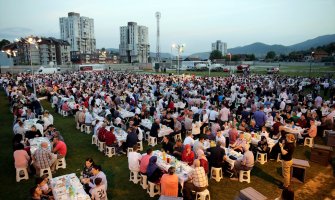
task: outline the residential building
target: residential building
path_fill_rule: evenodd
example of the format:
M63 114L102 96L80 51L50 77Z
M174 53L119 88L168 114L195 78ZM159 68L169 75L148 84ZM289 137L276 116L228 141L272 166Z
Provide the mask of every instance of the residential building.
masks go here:
M23 39L17 42L11 44L4 47L6 50L6 48L16 52L15 58L13 56L14 65L31 65L29 64L38 65L48 65L52 62L57 65L62 65L66 64L70 62L70 44L66 41L57 39L50 37L46 38L42 38L38 43L34 44L29 43Z
M223 56L227 55L227 43L223 42L220 41L222 40L217 40L216 42L212 43L212 51L217 50L221 51L223 55Z
M62 40L64 40L68 41L71 47L70 51L77 51L83 54L93 54L96 50L96 42L94 34L94 20L91 18L80 16L80 14L78 13L73 12L69 12L67 17L62 17L59 19L60 25L60 35Z
M148 58L150 54L150 47L148 39L148 28L144 26L140 26L135 22L128 22L128 26L121 26L120 29L120 43L119 47L120 57L123 62L133 63L135 62L144 63L148 63Z

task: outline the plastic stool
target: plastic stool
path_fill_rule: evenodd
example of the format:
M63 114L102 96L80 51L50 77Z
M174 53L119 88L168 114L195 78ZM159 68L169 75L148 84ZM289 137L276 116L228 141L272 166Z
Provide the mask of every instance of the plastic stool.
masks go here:
M85 125L85 133L90 134L91 132L91 126Z
M281 162L282 161L281 158L281 153L278 153L277 160L277 162Z
M160 186L156 184L149 181L148 180L148 184L147 193L148 193L150 197L154 197L156 195L160 195ZM155 190L156 188L156 192Z
M182 137L180 132L178 135L177 133L174 137L175 143L178 139L182 141Z
M196 200L210 200L210 194L208 189L205 190L201 192L196 192Z
M313 147L314 141L314 139L310 137L306 137L304 141L304 146L306 146Z
M100 142L98 139L98 147L99 151L103 152L105 149L105 142Z
M80 130L81 132L85 132L85 126L87 125L83 124L80 126Z
M219 168L211 167L211 179L215 179L217 181L215 182L220 182L221 179L223 179L222 170L222 168Z
M147 189L148 188L148 184L147 177L146 175L140 174L141 178L140 185L141 185L143 189Z
M98 144L97 140L98 142L98 137L96 135L92 135L92 144L96 145Z
M131 181L135 184L138 184L136 183L140 182L141 178L141 176L139 176L139 172L135 171L130 171L130 177L129 181Z
M148 141L148 145L151 145L153 148L156 144L157 146L157 139L158 138L149 136Z
M143 151L143 145L142 141L138 141L140 142L137 142L137 144L139 148L138 147L137 151Z
M52 179L52 175L50 167L48 168L40 169L40 177L42 177L44 175L48 175L48 178L51 179Z
M239 182L243 182L245 181L249 183L250 183L250 172L251 170L246 171L242 170L240 170L239 175Z
M105 155L109 157L113 157L111 156L116 155L116 151L115 147L110 147L106 146L105 149Z
M16 182L20 182L22 180L28 180L29 178L29 177L28 173L27 168L16 168ZM20 175L20 172L23 172L23 175Z
M58 170L60 168L66 169L66 161L64 156L63 158L57 159L56 170Z
M267 153L263 153L257 152L256 159L257 162L260 162L261 165L265 164L267 161Z

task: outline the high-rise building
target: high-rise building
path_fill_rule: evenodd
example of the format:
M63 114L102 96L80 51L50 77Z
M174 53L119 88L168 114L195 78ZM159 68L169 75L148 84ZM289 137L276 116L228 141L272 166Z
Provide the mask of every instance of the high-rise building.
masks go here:
M212 51L217 50L221 51L224 56L227 55L227 43L223 42L220 41L222 40L217 40L216 42L212 43Z
M150 52L150 46L148 40L148 27L144 26L140 26L135 22L128 22L128 26L121 26L120 29L120 42L119 49L120 57L123 62L127 62L131 63L136 62L143 63L147 63Z
M91 54L95 52L96 50L96 42L94 34L94 20L91 18L85 17L81 17L79 13L72 12L68 12L68 17L62 17L59 19L60 25L60 31L61 39L68 41L71 47L70 51L74 51L79 52L83 54Z

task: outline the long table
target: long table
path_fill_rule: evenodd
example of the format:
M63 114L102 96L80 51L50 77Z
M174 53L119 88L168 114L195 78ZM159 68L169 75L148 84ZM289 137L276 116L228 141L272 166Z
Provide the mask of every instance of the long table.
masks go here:
M168 163L164 160L163 159L163 154L161 151L157 150L155 152L154 150L152 156L157 156L157 164L159 168L165 171L169 171L167 170L172 166L174 166L176 169L176 173L178 177L179 182L183 187L184 182L186 182L192 173L194 169L187 164L187 163L180 161L173 156L166 154L166 158L170 158L170 162Z
M46 137L37 137L29 140L30 147L30 151L32 155L36 152L36 150L41 148L41 144L42 142L46 142L48 144L48 148L51 150L52 149L51 144L48 138Z
M90 198L83 188L83 187L75 173L70 173L72 174L69 174L53 178L50 181L50 183L53 195L55 199L56 200L67 200L71 199L82 200L90 200Z

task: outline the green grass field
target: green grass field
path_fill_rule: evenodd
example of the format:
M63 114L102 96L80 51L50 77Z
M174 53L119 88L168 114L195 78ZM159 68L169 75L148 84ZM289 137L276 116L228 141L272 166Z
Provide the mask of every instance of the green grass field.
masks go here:
M108 178L108 195L109 199L118 200L131 200L158 199L158 197L154 198L150 198L146 192L140 185L136 185L129 181L129 173L126 156L115 156L110 159L98 151L96 146L91 145L91 135L84 134L75 129L74 117L62 117L58 114L54 113L48 102L44 100L43 103L44 108L50 110L54 118L56 128L60 131L63 136L68 147L68 153L66 158L67 164L67 168L58 170L55 176L71 173L75 173L79 174L87 157L92 157L96 163L101 165ZM28 181L15 182L15 170L13 160L13 155L11 141L13 136L12 131L12 115L9 111L9 107L7 99L3 91L0 91L0 119L1 135L0 139L1 147L0 159L2 172L0 174L1 185L0 194L0 199L11 199L15 200L24 199L29 199L29 190L34 184L34 177L31 176ZM280 162L270 161L263 165L256 164L251 173L251 184L231 181L226 177L218 183L213 180L209 182L209 189L212 200L234 199L238 194L241 189L251 186L270 199L273 199L279 196L281 191L278 187L279 182L282 181L281 172L281 166ZM331 166L325 167L315 163L310 162L311 167L307 169L306 184L296 183L292 183L293 188L296 192L296 199L318 200L327 198L331 199L335 199L335 192L334 188L335 182ZM310 148L306 147L298 146L294 154L295 158L308 159L310 154ZM318 137L317 143L322 144L325 142ZM333 166L335 166L335 159L333 159ZM144 150L148 146L145 143Z

